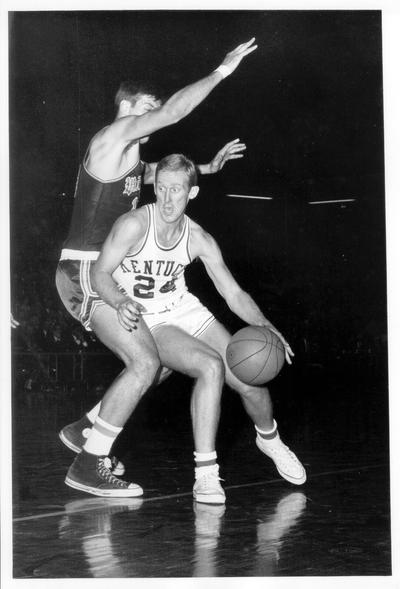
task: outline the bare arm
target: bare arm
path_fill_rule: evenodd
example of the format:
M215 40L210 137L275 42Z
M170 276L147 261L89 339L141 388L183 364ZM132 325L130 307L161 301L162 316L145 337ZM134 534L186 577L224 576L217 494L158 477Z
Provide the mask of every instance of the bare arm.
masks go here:
M145 162L145 168L143 180L144 184L154 184L155 178L155 172L157 165L158 162L153 162L151 163Z
M150 135L160 129L180 121L196 108L228 73L232 73L238 66L242 59L257 48L253 39L240 45L232 51L227 54L220 67L224 67L223 72L216 70L200 80L181 89L166 101L164 105L140 116L126 116L116 120L109 128L107 134L112 134L116 140L129 142Z
M286 360L291 363L290 356L293 356L293 352L284 337L264 315L252 297L241 288L224 262L220 248L212 236L207 233L197 226L192 233L192 240L191 249L193 256L199 256L205 266L207 272L218 291L225 300L231 310L239 317L248 324L268 327L278 335L285 347Z
M129 331L136 329L139 313L146 310L143 306L134 301L119 289L112 275L115 270L126 255L141 239L146 231L142 221L142 211L134 213L129 213L117 219L103 245L100 255L92 269L91 278L95 289L103 300L117 311L118 318L122 326Z
M241 143L239 139L235 139L226 144L223 148L221 148L210 162L206 164L198 164L197 169L200 174L213 174L218 172L222 169L226 162L232 159L237 159L242 158L244 154L242 153L246 148L245 144ZM155 173L157 162L145 163L144 184L153 184L155 179Z

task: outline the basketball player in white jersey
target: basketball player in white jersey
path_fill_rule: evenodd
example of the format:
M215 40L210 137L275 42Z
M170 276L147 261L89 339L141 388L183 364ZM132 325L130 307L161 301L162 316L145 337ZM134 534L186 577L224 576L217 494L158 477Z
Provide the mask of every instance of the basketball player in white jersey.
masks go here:
M91 319L99 303L90 280L91 268L114 221L122 214L138 206L141 181L153 182L155 164L145 164L140 159L140 143L146 142L151 134L184 118L228 75L236 69L244 57L257 49L253 38L227 54L221 65L207 76L177 92L162 105L150 89L122 87L116 97L118 109L116 119L94 136L79 172L70 231L64 244L56 275L56 284L61 299L68 311L88 329L96 333L103 309L96 313L96 322ZM134 324L131 332L125 332L118 343L109 346L112 351L118 350L127 367L112 384L99 406L92 410L94 422L92 430L90 420L85 428L80 427L81 420L63 428L59 437L74 451L79 452L84 444L93 459L91 465L86 464L86 479L81 481L81 489L98 495L139 495L143 490L137 485L128 486L111 475L110 468L117 473L107 457L113 442L129 414L152 383L159 371L160 363L156 346L149 332ZM242 146L235 141L224 147L210 165L201 167L201 173L217 172L227 159L239 157ZM123 466L114 462L114 466L123 470Z
M273 415L271 399L267 388L242 384L231 372L226 364L225 351L230 339L228 332L187 288L184 276L185 267L197 258L201 260L216 288L233 312L248 324L266 326L275 331L284 343L287 361L293 353L288 343L265 316L250 295L240 287L225 264L216 241L196 223L184 214L188 203L198 195L196 169L194 163L178 153L162 159L157 166L155 180L156 203L121 216L114 225L92 270L92 283L101 299L92 316L92 323L99 338L120 357L124 359L124 337L128 337L137 322L145 332L151 333L163 366L192 376L195 380L191 403L195 454L195 481L193 492L195 501L207 503L225 503L225 494L219 481L215 441L220 411L220 397L224 382L239 393L245 408L255 425L257 446L274 461L281 476L297 486L306 481L305 470L297 458L281 441ZM66 479L68 485L79 488L85 469L91 458L84 447L69 470ZM115 414L120 422L130 416L132 405L128 395L119 394Z

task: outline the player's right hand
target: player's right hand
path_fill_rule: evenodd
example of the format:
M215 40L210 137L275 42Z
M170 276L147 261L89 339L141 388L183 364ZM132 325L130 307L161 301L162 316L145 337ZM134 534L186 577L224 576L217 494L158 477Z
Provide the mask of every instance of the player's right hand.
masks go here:
M249 42L243 43L227 54L224 60L221 65L225 66L229 69L231 73L235 70L243 58L255 50L258 46L253 44L255 40L254 36Z
M279 337L283 344L285 353L285 358L288 364L292 364L292 360L291 359L294 355L294 354L289 344L283 336L276 328L271 328L270 326L270 330L272 331Z
M145 307L139 303L130 299L126 299L119 303L116 309L118 319L121 325L128 331L137 330L137 324L140 318L140 314L146 311Z

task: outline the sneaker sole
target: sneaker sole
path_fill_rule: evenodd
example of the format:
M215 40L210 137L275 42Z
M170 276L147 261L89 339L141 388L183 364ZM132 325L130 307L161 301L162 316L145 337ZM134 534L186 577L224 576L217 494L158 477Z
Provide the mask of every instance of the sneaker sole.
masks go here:
M82 450L83 449L73 444L64 434L62 429L59 433L59 437L63 444L75 453L80 454ZM115 476L123 476L125 473L125 467L120 462L121 466L122 467L114 467L112 470L112 474Z
M219 495L210 495L202 497L203 496L197 496L193 494L194 499L197 503L212 504L225 504L226 498Z
M280 471L278 467L276 467L278 472L281 476L283 478L289 482L295 485L301 485L305 483L307 479L306 475L300 478L294 478L287 474Z
M143 489L139 485L135 485L135 487L130 489L101 489L93 487L79 483L67 477L65 479L65 484L75 489L94 495L104 497L137 497L143 495Z
M278 472L281 476L283 478L289 482L295 485L301 485L305 483L307 479L306 473L304 472L303 476L298 478L296 478L292 477L286 473L282 472L278 467L271 456L268 455L263 449L258 442L257 437L256 439L256 444L259 449L263 454L267 456L273 461Z
M82 449L74 444L64 435L63 431L62 429L59 433L59 437L63 444L69 448L69 449L78 454L82 452L81 451Z

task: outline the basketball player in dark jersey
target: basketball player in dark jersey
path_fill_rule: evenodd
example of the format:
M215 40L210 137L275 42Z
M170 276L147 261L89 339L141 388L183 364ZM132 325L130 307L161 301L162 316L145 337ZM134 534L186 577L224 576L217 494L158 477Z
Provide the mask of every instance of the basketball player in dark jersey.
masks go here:
M300 485L306 481L306 473L299 460L280 439L274 419L271 399L267 388L242 383L234 376L226 362L225 351L230 339L228 331L188 289L184 277L185 268L196 258L200 259L218 292L225 300L232 312L248 324L268 327L276 333L285 347L286 359L290 361L291 350L289 344L265 316L252 297L239 286L226 265L216 240L185 214L189 200L196 197L199 191L194 163L180 154L173 154L162 159L157 166L155 182L156 203L126 214L117 220L103 246L102 251L93 269L93 282L98 293L102 297L100 305L118 314L120 332L129 330L135 324L130 312L131 305L143 303L146 307L139 321L149 329L156 344L162 365L193 377L195 381L191 402L196 467L193 494L195 501L207 503L225 503L225 494L219 481L215 441L220 409L220 399L224 381L241 396L242 402L256 429L256 446L273 460L281 476L293 484ZM78 488L85 462L78 458L67 474L66 483ZM81 454L88 456L85 448Z
M81 490L94 494L108 496L138 496L144 491L138 486L115 478L110 470L113 466L108 455L113 442L141 397L151 385L159 372L160 362L156 346L149 332L138 322L140 313L146 309L138 303L130 310L134 323L130 332L120 332L117 314L107 306L101 304L91 284L91 268L98 256L102 244L116 217L138 206L141 181L153 182L156 164L144 164L140 159L140 144L146 142L152 133L179 121L196 108L221 81L235 70L243 59L257 48L253 38L227 54L221 65L209 75L177 92L163 104L145 87L133 90L122 86L116 97L118 111L114 122L102 129L93 137L79 174L71 228L63 248L56 275L57 288L66 309L88 329L92 329L110 349L118 354L125 364L125 369L107 390L92 428L80 428L77 441L75 424L62 430L60 437L72 449L80 453L84 441L91 460L85 462L85 476L78 485ZM207 173L221 166L226 160L238 157L243 146L234 141L227 145L202 171ZM123 466L117 464L117 468L121 473Z

